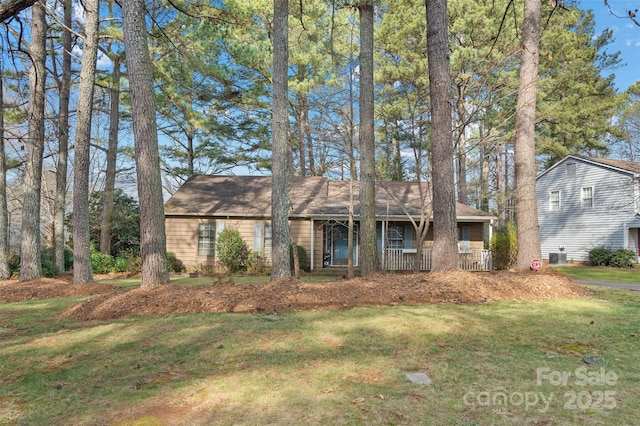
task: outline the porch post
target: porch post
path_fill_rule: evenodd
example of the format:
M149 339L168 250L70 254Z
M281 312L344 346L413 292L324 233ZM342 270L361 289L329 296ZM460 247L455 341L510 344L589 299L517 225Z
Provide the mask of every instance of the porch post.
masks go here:
M310 230L311 234L310 238L311 242L310 255L310 270L314 270L314 222L313 218L311 218L310 223Z
M387 220L383 220L382 222L381 220L381 237L382 245L381 243L382 249L382 266L383 270L386 270L386 243L385 245L386 239L386 226L389 222Z

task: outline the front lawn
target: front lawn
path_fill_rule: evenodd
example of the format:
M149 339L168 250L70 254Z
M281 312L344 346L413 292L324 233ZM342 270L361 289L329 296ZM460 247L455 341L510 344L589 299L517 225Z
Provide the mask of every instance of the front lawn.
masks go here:
M0 424L228 425L299 424L369 425L374 424L446 425L529 424L634 424L640 415L640 293L599 288L591 299L549 300L534 302L502 302L476 305L454 304L358 308L339 311L312 311L284 314L195 314L160 317L131 317L110 321L79 322L61 318L58 314L81 299L71 298L0 304ZM415 384L406 379L406 372L426 372L434 382L431 386Z
M606 267L592 267L573 265L565 265L563 266L553 266L554 269L567 275L573 279L591 281L614 282L632 284L640 284L640 268L633 268L629 269Z

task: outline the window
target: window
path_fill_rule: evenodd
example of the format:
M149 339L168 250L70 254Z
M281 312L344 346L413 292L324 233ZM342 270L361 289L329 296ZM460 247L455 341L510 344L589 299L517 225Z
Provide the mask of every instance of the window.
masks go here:
M211 256L214 254L215 240L215 223L200 223L198 231L198 255L205 256Z
M387 249L401 249L404 247L403 238L403 233L404 229L402 226L394 225L389 224L387 228Z
M584 208L589 208L593 207L593 188L591 187L583 187L581 191L581 207Z
M264 256L270 258L272 253L272 228L270 223L266 223L268 224L265 224L264 247Z
M462 226L458 228L458 241L459 239L458 245L459 251L463 253L471 253L471 246L470 242L471 226Z
M550 211L559 211L560 209L560 191L551 191L550 193L549 206Z
M270 223L264 223L257 220L254 224L254 251L259 252L263 256L267 257L271 257L272 245L272 229Z

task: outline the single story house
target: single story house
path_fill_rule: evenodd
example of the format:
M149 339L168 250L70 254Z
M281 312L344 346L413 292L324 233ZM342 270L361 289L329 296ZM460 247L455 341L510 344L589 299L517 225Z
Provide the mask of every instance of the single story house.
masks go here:
M595 247L622 248L633 250L640 259L640 163L601 158L589 158L576 155L569 155L537 176L537 204L542 256L553 264L569 261L588 261L589 251Z
M269 264L271 255L272 230L270 221L271 211L272 177L268 176L232 176L194 175L187 180L165 204L167 250L174 253L185 265L215 265L215 237L224 227L238 230L245 240L249 249L260 252ZM306 250L311 269L327 267L346 267L348 260L348 222L350 207L350 181L330 181L323 177L291 177L290 182L290 230L293 242ZM431 194L427 183L403 182L376 183L376 213L378 233L378 249L382 269L411 269L416 256L416 234L409 216L419 223L421 215L430 204ZM494 215L457 203L457 214L461 266L466 269L487 270L491 268L491 253L484 249L484 239L488 236ZM353 192L354 238L354 265L359 266L358 220L360 212L358 192L359 184L355 183ZM425 238L421 269L429 270L433 235L431 227Z

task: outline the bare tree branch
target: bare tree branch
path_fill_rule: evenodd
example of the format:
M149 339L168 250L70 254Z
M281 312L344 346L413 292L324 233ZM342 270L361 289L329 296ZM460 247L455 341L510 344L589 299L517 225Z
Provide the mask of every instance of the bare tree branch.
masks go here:
M0 22L2 22L9 18L13 17L25 9L32 6L38 0L4 0L0 5Z

